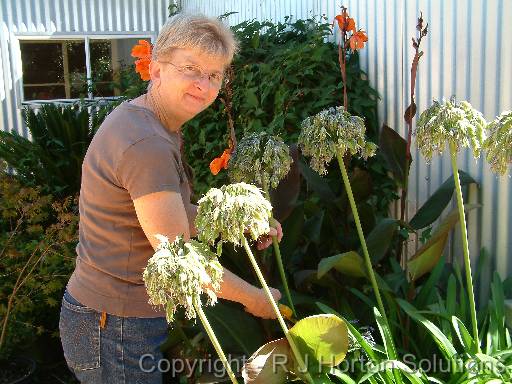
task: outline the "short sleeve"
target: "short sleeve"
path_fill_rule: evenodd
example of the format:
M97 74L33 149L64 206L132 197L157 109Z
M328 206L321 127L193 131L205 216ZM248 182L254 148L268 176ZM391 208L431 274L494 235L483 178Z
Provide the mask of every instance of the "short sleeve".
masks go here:
M180 193L180 185L183 177L178 162L177 151L171 143L160 136L155 135L150 137L145 138L133 144L124 152L119 160L117 167L117 177L122 187L128 191L133 200L148 194L163 191L174 191Z

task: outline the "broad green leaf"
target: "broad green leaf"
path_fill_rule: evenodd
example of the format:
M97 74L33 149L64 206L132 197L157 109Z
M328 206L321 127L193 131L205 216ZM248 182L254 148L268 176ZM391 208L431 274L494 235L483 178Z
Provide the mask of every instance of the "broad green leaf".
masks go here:
M227 303L219 302L215 306L205 307L204 310L222 346L229 349L242 351L248 355L259 346L263 344L265 340L260 331L261 327L257 319L246 312Z
M394 130L386 125L382 125L379 141L379 147L384 158L387 164L394 176L401 186L405 185L405 175L409 172L406 168L406 153L407 141L399 134Z
M430 272L439 261L442 255L450 232L459 220L459 214L457 209L454 209L444 218L429 240L417 251L407 264L408 277L412 282L427 273ZM477 204L468 204L464 206L466 212L480 206Z
M305 224L304 222L303 234L311 241L318 244L321 240L321 233L322 225L324 221L325 211L321 210L314 215L306 220Z
M341 273L351 276L358 277L362 277L366 276L364 261L358 253L353 251L350 251L345 253L332 256L322 259L318 265L318 278L321 278L323 276L333 268L334 268Z
M321 314L319 315L309 316L298 321L289 331L290 335L298 342L298 347L303 353L309 357L309 361L316 362L323 366L333 367L341 363L345 357L348 349L348 330L345 321L334 315L330 314Z
M445 181L433 195L427 200L410 221L410 225L416 230L424 228L433 223L437 219L438 219L450 201L452 197L455 186L454 185L454 180L453 175L446 179ZM472 177L463 171L459 170L459 177L461 186L462 186L477 182Z
M465 326L460 319L455 316L452 316L452 324L455 331L462 346L463 346L464 350L472 353L476 353L476 345L474 340L469 332Z
M372 347L364 338L356 328L346 319L344 317L328 306L320 302L315 303L319 308L321 310L326 313L335 315L344 321L350 333L356 340L361 347L372 361L376 362L377 358L375 353Z
M450 360L453 360L457 352L453 345L447 338L440 329L418 312L412 305L405 301L401 299L397 299L397 302L408 315L419 323L423 325L429 332L445 357Z
M377 224L367 236L366 240L368 251L373 263L378 263L386 254L393 239L395 233L398 227L398 220L389 218L385 218L380 220Z
M250 383L255 384L281 384L285 382L288 376L288 372L294 368L292 353L288 341L284 338L269 342L263 345L255 352L251 356L242 367L242 376L246 384Z

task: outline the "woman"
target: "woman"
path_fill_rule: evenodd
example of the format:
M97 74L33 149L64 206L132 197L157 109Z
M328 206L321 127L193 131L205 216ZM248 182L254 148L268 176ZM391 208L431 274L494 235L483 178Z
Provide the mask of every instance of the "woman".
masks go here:
M166 338L167 328L164 312L150 306L141 273L157 245L156 233L172 238L181 233L186 239L195 234L194 219L197 207L190 203L189 185L180 156L180 130L182 125L210 105L217 97L225 69L230 63L237 47L232 32L217 19L180 14L169 20L161 31L154 47L150 67L151 84L147 93L132 101L121 104L105 120L92 141L83 163L80 199L80 220L76 267L63 298L60 322L61 338L66 362L82 383L161 383L161 372L154 368L161 356L159 348ZM218 297L242 303L248 312L263 318L274 318L273 311L262 290L251 285L225 269L222 283ZM260 249L268 247L272 241L267 235L257 244ZM278 224L269 235L283 236ZM273 288L274 299L279 300L281 294Z

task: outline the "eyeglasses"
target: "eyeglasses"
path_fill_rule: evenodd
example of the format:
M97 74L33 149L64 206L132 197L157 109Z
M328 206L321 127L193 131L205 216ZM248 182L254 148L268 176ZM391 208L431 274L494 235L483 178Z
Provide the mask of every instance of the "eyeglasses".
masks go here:
M175 65L174 63L166 61L158 61L162 63L170 64L174 67L187 78L193 81L199 81L206 76L208 79L212 87L219 88L221 87L224 75L220 72L206 73L204 71L201 67L197 65L189 64L182 66Z

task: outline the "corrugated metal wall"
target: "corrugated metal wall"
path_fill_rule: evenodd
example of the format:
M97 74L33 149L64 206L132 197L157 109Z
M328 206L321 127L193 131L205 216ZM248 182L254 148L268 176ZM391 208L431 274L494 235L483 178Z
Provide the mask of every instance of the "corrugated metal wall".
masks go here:
M512 0L342 0L248 0L244 1L182 0L183 9L215 16L234 11L238 13L226 19L233 25L247 19L262 19L283 20L286 15L298 18L326 15L329 21L338 13L342 4L348 7L358 27L368 31L369 43L361 52L362 64L382 98L379 107L380 119L392 127L405 137L406 128L402 116L409 101L410 67L414 52L411 46L411 39L416 33L415 28L418 15L422 10L425 21L429 23L429 33L422 46L425 53L421 60L416 92L416 101L420 112L430 105L433 98L449 97L454 94L460 99L467 99L489 119L493 119L500 112L512 108ZM491 268L499 271L502 276L509 276L512 272L512 189L509 177L498 178L492 174L483 160L476 162L467 151L459 155L459 167L467 171L480 182L480 188L472 188L468 200L481 202L484 208L469 213L469 234L472 259L476 259L481 247L485 247L493 257ZM414 213L452 172L449 156L437 157L428 167L417 151L413 155L410 197L410 212ZM482 274L482 288L485 295L490 270ZM454 254L461 253L457 236L451 244Z
M103 36L124 34L129 35L156 35L167 18L170 0L0 0L0 122L2 130L16 129L20 133L25 134L20 111L18 107L20 102L18 92L22 75L18 36L55 36L64 35L83 36L100 34Z

